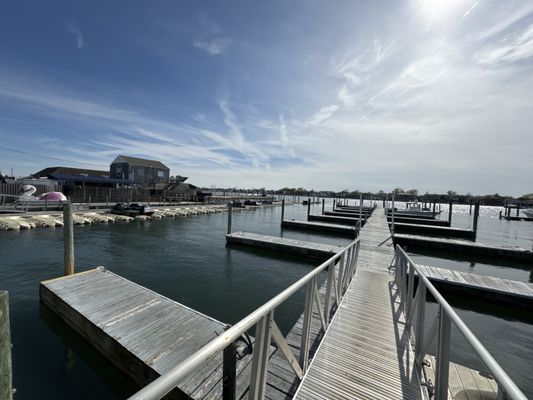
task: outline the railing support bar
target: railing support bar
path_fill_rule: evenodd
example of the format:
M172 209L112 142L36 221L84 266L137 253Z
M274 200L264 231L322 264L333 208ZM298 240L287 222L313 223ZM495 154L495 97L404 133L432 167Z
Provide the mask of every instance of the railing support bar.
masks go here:
M422 363L418 361L424 345L424 330L425 318L426 296L426 287L423 281L419 279L419 287L417 291L419 296L418 299L418 310L416 331L415 354L415 362L417 370L420 376L422 365Z
M316 277L313 277L307 284L305 300L305 305L303 325L301 342L300 353L300 364L304 373L306 370L308 365L309 349L310 335L312 318L313 304L313 292L316 280Z
M437 356L436 374L435 391L435 400L447 400L448 398L449 362L450 343L451 327L451 321L449 317L442 306L440 304L439 317L439 330Z
M273 319L274 310L270 310L264 317L260 319L256 325L256 337L253 354L252 367L248 399L261 400L265 397L267 366L268 362L271 338L271 323Z

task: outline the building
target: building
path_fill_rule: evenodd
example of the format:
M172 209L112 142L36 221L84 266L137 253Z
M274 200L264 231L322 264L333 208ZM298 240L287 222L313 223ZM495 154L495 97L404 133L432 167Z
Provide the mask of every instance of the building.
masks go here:
M98 186L113 187L117 185L130 185L134 183L127 179L115 179L110 177L108 171L63 167L48 167L32 175L33 178L38 179L40 184L44 184L47 180L62 184L62 185L83 186Z
M116 179L130 180L136 185L143 188L157 190L162 190L166 188L170 181L170 172L169 168L159 161L120 155L110 164L110 177Z

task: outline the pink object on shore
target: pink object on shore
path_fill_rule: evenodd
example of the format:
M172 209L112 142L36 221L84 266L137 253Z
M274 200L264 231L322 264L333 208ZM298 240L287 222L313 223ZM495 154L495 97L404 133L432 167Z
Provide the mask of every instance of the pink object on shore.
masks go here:
M49 193L44 193L38 196L37 197L38 200L57 201L66 201L67 199L65 195L63 193L59 192L47 192Z

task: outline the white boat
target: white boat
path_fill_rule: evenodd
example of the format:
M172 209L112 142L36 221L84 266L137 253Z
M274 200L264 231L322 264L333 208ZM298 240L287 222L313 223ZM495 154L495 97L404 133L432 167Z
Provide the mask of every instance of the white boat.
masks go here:
M521 211L524 213L527 217L533 218L533 209L526 209Z

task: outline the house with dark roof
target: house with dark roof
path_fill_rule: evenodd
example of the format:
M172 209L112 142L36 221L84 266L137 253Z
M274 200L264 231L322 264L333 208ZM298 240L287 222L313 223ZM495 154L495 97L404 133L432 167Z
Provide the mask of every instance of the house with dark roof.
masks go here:
M47 179L55 181L62 184L73 185L104 186L112 187L118 184L123 185L130 185L134 183L128 179L116 178L111 178L109 172L109 171L64 167L58 166L56 167L48 167L32 175L32 177L40 180Z
M141 187L157 190L162 190L166 188L169 183L170 173L169 168L159 161L121 155L120 155L110 164L110 177L116 179L121 179L128 180Z

